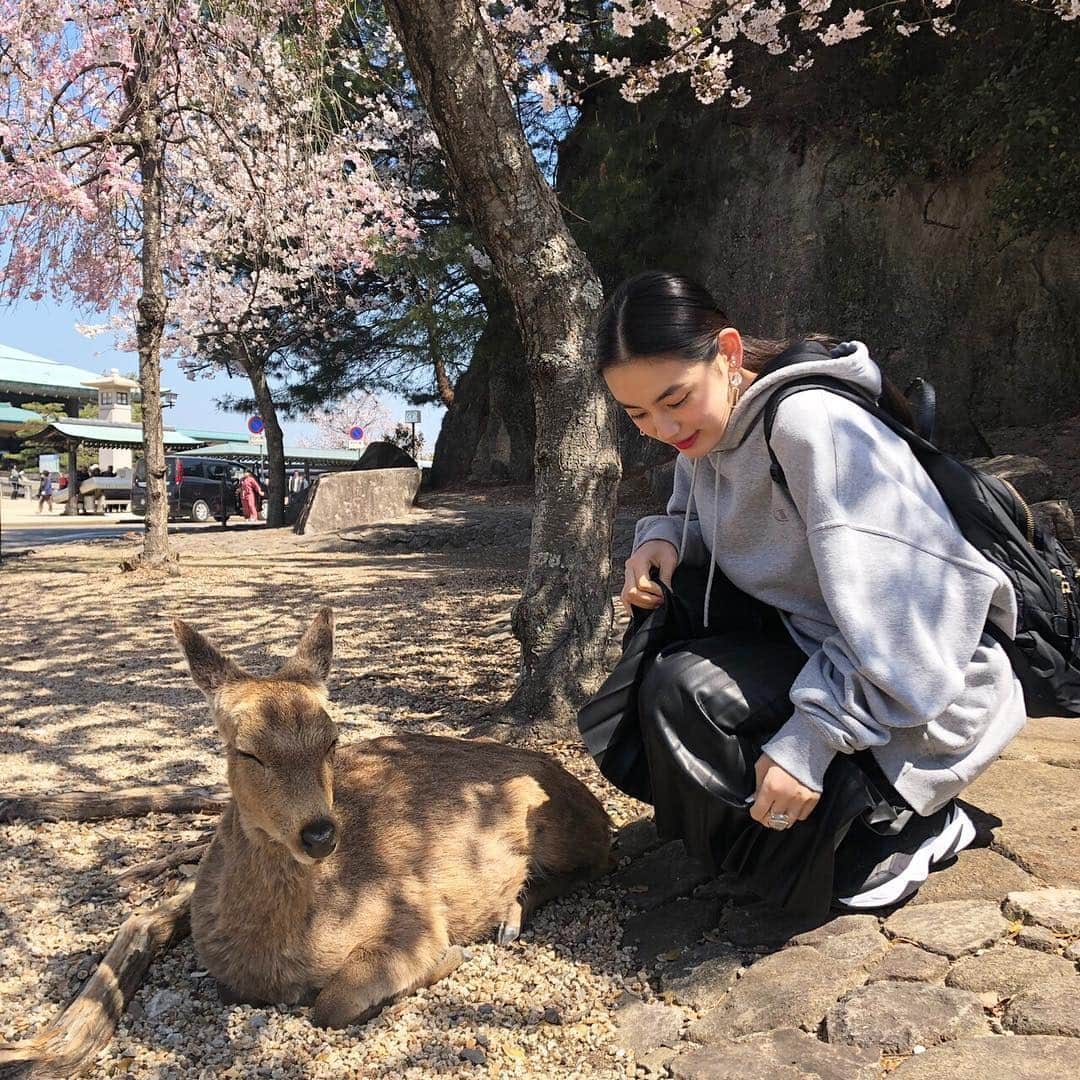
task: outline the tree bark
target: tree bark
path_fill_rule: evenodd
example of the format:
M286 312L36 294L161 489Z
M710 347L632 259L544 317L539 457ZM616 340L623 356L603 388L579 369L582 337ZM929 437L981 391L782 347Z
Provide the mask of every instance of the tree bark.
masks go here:
M139 377L142 400L142 422L146 468L147 500L142 562L153 567L169 559L168 530L168 505L161 397L161 344L165 328L166 308L163 253L163 148L157 97L160 74L160 59L148 50L145 30L136 34L134 45L136 68L132 82L137 124L137 149L141 181L142 218L141 271L141 293L137 305L136 335L139 358Z
M454 406L455 398L455 391L447 373L446 366L439 339L437 322L434 310L434 298L435 290L429 282L427 286L426 295L417 298L417 302L422 312L427 338L429 360L434 373L437 391L442 404L448 409Z
M149 813L220 812L230 798L228 786L192 788L168 785L111 791L78 791L26 796L0 796L0 824L20 819L52 821L74 820L83 821L141 816Z
M260 416L263 421L267 452L268 475L267 498L267 526L280 526L284 524L284 502L286 483L283 434L264 367L243 356L239 361L249 378Z
M196 882L188 880L170 898L151 911L131 916L123 923L107 953L77 997L42 1033L25 1042L0 1046L0 1080L60 1080L82 1074L92 1066L97 1055L108 1043L120 1017L137 990L157 952L187 934L190 898Z
M434 451L430 482L433 488L472 482L534 483L535 476L535 412L531 393L522 391L530 382L521 339L509 300L489 282L482 290L488 315L467 367L455 389L455 402L444 417Z
M68 497L65 509L65 515L75 515L79 512L78 497L77 466L77 458L78 442L68 442Z
M508 708L512 716L548 733L567 732L581 703L598 678L611 617L609 588L611 532L619 471L613 409L593 366L592 327L603 297L598 278L567 230L556 197L537 166L502 79L489 36L475 0L388 0L386 8L445 154L456 194L468 211L511 301L522 334L535 404L537 431L535 461L536 503L525 592L514 610L513 627L522 645L522 676Z
M143 864L130 867L112 876L111 884L118 884L129 881L152 879L167 870L180 866L200 863L210 846L210 841L206 840L185 845L167 855Z

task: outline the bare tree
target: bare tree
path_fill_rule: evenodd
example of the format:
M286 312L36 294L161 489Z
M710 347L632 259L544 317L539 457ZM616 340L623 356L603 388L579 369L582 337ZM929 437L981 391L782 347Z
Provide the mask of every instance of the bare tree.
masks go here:
M444 152L456 193L469 215L512 302L525 347L536 412L536 504L525 593L514 610L513 627L523 649L522 678L508 708L514 718L551 733L567 727L600 667L611 616L609 588L611 532L620 469L616 449L614 414L593 365L592 328L603 297L600 282L567 230L555 195L539 169L506 89L488 31L474 0L387 0L387 9Z

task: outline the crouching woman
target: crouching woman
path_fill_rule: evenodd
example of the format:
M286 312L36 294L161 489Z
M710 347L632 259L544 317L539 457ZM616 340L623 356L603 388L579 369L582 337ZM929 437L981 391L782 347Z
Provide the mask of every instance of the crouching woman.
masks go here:
M1026 722L1022 691L1004 651L984 629L989 621L1011 636L1016 622L1016 598L1004 574L965 540L939 493L902 438L857 403L824 388L804 389L780 400L767 442L762 417L770 397L788 382L810 376L837 380L901 415L905 405L861 344L810 340L789 345L741 336L704 288L681 276L650 271L620 285L601 314L597 363L611 393L642 434L679 451L667 513L639 520L621 598L638 622L677 602L702 608L707 627L700 640L660 649L637 693L657 825L721 871L733 872L760 894L788 907L820 911L835 903L857 910L896 904L914 893L935 865L974 842L975 826L954 798L989 765ZM747 596L773 617L747 630L714 611L716 594ZM681 577L704 583L698 596L672 594Z

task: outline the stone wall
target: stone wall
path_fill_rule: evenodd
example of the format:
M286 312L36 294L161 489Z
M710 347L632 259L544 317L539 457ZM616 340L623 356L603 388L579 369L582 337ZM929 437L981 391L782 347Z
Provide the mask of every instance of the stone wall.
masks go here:
M942 443L968 455L993 453L982 434L990 429L1039 423L1080 412L1080 134L1067 117L1075 92L1080 28L991 0L967 11L951 42L924 34L905 41L878 34L821 53L811 71L794 76L783 58L740 61L755 98L746 110L702 106L678 86L631 107L612 89L601 89L588 102L560 152L559 187L570 227L609 290L629 274L654 266L688 274L708 285L734 326L751 335L784 339L815 332L862 340L901 389L916 374L929 378L938 388ZM622 456L630 474L649 464L629 438Z
M317 477L295 528L295 532L305 535L340 531L354 526L397 519L407 515L415 500L420 486L420 471L414 468L389 468L321 474Z

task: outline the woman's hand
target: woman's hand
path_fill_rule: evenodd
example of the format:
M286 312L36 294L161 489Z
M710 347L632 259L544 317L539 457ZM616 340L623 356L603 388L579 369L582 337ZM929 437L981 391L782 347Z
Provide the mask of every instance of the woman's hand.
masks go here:
M655 609L663 603L663 593L658 583L651 578L651 571L658 567L661 580L670 587L672 582L672 576L678 562L678 552L674 545L665 540L653 540L645 543L635 550L626 561L624 586L620 598L629 615L630 606L646 609Z
M777 764L767 754L762 754L757 761L755 767L757 785L753 804L750 809L751 817L764 826L772 828L789 826L769 825L771 815L786 815L789 825L807 818L819 801L820 794L802 784Z

